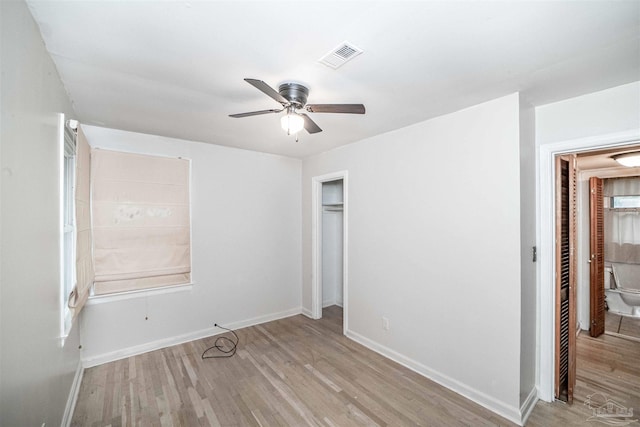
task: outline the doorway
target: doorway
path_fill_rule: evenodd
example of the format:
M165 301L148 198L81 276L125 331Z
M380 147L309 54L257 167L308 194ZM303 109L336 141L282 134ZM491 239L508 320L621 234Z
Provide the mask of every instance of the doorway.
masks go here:
M347 295L347 253L348 232L347 228L348 206L348 182L347 171L342 171L312 178L312 311L312 318L319 319L323 317L323 311L328 309L331 316L335 316L337 311L341 312L343 334L347 331L348 312Z
M555 200L556 188L556 178L555 165L556 157L564 154L609 149L624 149L638 145L638 132L629 132L602 136L597 138L587 138L542 145L539 149L538 175L539 179L539 200L538 223L540 234L539 246L540 246L538 290L539 323L538 348L538 382L539 398L549 402L554 401L555 391L555 381L556 315L555 311L557 299L555 294L556 262L556 204ZM579 252L578 256L581 261L585 261Z
M549 402L554 401L555 383L555 309L556 304L555 287L555 262L556 258L555 241L556 237L555 216L555 158L561 154L611 148L623 148L639 144L640 133L636 131L629 131L615 134L605 135L595 138L585 138L541 145L539 149L538 158L539 201L537 222L539 230L538 303L538 397L542 400Z

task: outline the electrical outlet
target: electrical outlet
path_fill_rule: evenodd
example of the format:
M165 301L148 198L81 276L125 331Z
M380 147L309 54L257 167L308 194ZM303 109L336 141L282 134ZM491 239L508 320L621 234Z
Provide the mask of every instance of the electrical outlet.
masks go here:
M389 319L386 317L382 317L382 328L385 330L389 330L390 328L389 323Z

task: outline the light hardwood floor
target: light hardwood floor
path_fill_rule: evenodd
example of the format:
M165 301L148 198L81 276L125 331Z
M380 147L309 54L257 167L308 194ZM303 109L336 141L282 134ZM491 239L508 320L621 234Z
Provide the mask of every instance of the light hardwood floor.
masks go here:
M82 382L72 422L72 426L107 426L132 425L155 426L241 426L340 426L363 425L396 426L414 425L433 426L513 426L511 422L342 336L342 309L329 306L322 320L314 321L300 315L239 330L240 342L236 356L228 359L201 359L202 350L214 344L214 338L202 339L87 369ZM578 387L575 405L538 403L527 426L588 425L589 409L582 404L586 395L603 389L620 403L640 411L639 343L624 347L623 351L635 352L636 360L632 363L622 362L618 353L612 354L608 347L618 338L608 336L600 341L579 337Z
M640 426L638 420L640 412L640 342L633 341L615 336L603 335L597 338L591 338L586 331L582 331L577 340L577 378L573 405L567 405L560 402L549 403L543 402L538 402L527 424L533 426L604 426L608 425L598 420L586 421L595 413L586 403L590 395L598 402L605 397L626 408L632 409L635 416L628 419L630 426ZM628 425L622 423L618 425Z

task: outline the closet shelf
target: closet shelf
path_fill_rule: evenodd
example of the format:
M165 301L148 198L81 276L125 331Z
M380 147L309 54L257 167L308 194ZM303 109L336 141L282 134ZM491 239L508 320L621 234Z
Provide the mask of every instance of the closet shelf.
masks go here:
M323 203L322 207L323 206L328 207L341 207L343 206L343 202L338 202L334 203Z

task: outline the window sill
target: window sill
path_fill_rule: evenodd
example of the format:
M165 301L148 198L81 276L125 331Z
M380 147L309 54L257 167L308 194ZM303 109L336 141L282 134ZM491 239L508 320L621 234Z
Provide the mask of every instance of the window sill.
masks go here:
M152 289L147 289L136 291L130 291L111 294L106 295L90 296L85 305L88 306L114 302L131 299L152 296L173 293L188 291L192 290L194 283L190 283L188 284L178 285Z

